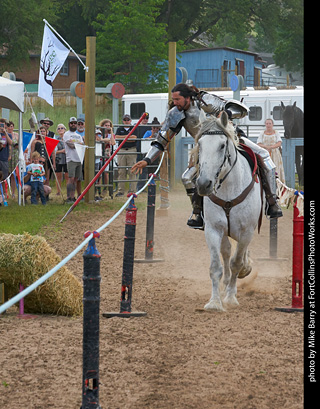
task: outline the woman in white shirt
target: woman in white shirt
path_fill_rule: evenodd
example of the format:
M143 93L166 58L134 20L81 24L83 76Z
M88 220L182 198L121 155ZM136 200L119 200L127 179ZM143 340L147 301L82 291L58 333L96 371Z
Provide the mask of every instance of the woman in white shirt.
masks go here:
M282 141L278 131L273 128L274 123L272 119L266 119L265 124L266 130L262 131L257 140L257 144L268 151L270 155L272 160L276 166L276 171L279 178L282 183L285 183L285 177L282 157L281 150Z

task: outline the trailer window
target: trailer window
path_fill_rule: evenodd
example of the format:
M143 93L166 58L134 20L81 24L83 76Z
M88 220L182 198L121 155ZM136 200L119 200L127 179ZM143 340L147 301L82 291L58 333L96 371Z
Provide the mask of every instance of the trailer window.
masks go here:
M139 119L146 110L145 105L145 103L132 103L130 106L130 115L132 119Z
M262 108L258 106L253 106L249 108L249 120L252 121L260 121L262 118Z
M275 120L282 120L282 110L281 106L275 106L273 109L272 113L274 121Z

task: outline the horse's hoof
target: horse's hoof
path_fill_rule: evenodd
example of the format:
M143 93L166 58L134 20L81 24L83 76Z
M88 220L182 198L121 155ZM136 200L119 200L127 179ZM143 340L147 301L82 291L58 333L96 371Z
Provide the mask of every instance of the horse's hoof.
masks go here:
M245 278L246 277L251 273L252 269L252 267L250 266L246 268L242 268L238 275L238 278L241 279Z
M231 307L235 307L239 306L239 303L236 297L234 296L226 296L223 301L224 304L226 304Z
M225 311L225 310L222 305L221 301L219 302L211 300L211 301L204 306L204 310L209 311L221 311L221 312Z

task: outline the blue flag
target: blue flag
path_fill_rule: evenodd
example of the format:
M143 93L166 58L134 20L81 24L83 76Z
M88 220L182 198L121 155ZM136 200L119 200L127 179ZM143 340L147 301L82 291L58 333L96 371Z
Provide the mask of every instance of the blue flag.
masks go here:
M27 147L28 146L33 135L33 133L31 133L23 131L23 145L22 147L23 153Z

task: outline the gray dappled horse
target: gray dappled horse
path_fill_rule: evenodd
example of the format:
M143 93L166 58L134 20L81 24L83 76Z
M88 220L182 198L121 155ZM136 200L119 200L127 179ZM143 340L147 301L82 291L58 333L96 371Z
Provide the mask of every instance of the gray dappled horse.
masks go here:
M223 301L225 305L238 305L236 279L243 278L251 272L251 261L248 254L248 247L253 237L254 230L258 225L262 208L261 185L245 157L239 153L239 146L232 123L228 121L227 114L223 111L220 118L213 117L204 121L197 139L197 144L194 155L198 157L198 177L196 183L198 193L204 197L204 216L206 241L210 252L210 275L212 282L212 294L210 300L205 306L206 310L224 311L220 295L219 283L222 276L225 289L225 297ZM231 245L229 237L237 242L237 246L231 258ZM220 259L220 252L223 260L223 265Z

